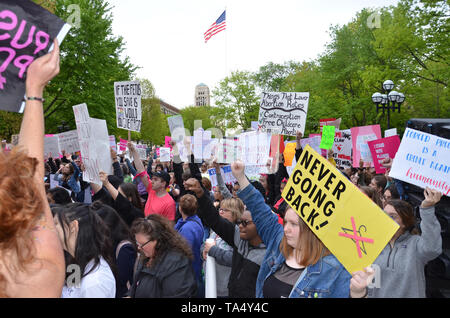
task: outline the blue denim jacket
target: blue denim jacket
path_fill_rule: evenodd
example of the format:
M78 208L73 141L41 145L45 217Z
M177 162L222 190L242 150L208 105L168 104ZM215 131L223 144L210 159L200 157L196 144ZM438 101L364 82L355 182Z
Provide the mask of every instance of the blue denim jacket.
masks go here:
M284 230L282 225L278 223L278 217L265 202L263 196L250 184L242 190L238 191L238 195L243 201L247 208L251 213L259 235L267 247L264 259L259 271L256 286L256 297L263 298L263 286L266 279L280 268L285 259L279 248L282 239L284 235ZM351 276L333 254L321 258L317 263L306 267L302 274L295 284L289 296L290 298L299 297L310 297L314 298L325 297L349 297Z

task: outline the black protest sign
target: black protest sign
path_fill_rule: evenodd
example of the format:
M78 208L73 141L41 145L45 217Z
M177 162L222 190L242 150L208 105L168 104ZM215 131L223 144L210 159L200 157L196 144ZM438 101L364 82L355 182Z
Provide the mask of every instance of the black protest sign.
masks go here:
M0 109L15 112L23 112L23 100L25 93L25 89L26 73L29 66L34 60L47 53L53 44L53 40L69 30L64 21L40 6L28 0L2 0L0 3Z

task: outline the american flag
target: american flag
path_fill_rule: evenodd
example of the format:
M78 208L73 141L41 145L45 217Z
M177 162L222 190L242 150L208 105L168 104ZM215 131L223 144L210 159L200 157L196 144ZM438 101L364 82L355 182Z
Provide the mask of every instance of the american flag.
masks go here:
M226 9L217 20L212 24L208 30L204 33L205 43L214 35L226 29Z

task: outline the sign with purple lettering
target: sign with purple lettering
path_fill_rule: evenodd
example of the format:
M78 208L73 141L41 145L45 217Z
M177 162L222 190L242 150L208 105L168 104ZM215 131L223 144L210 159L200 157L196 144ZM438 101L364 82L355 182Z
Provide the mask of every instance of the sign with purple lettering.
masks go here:
M4 110L14 112L23 112L25 105L24 101L25 89L26 73L29 66L34 60L44 55L53 49L53 40L57 39L60 44L71 27L65 22L42 7L28 0L2 0L0 3L0 110Z

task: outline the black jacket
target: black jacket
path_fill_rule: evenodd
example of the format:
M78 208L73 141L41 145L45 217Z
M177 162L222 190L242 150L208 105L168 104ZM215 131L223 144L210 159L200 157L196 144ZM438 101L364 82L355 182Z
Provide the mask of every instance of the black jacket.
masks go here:
M199 204L198 215L202 216L208 226L209 226L228 244L233 247L233 253L231 271L228 285L229 297L234 298L256 298L256 282L260 267L266 252L265 244L261 244L257 247L250 246L249 242L240 238L240 234L239 227L220 216L210 200L204 195L197 200Z
M190 261L187 257L176 251L168 251L157 264L151 267L144 267L141 261L137 268L133 284L131 287L129 295L133 298L190 298L196 296L197 289L197 285L194 272Z

